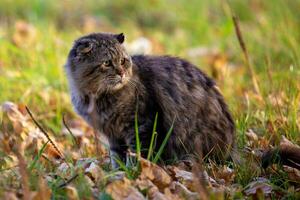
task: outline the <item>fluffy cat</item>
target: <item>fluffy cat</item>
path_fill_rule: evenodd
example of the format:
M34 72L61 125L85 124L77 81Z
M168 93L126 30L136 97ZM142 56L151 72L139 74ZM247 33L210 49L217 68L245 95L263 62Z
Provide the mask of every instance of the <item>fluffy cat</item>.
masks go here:
M222 96L211 79L197 67L185 60L169 56L149 56L141 55L129 56L122 44L124 40L124 34L95 33L81 37L75 41L73 47L69 53L67 62L65 66L68 78L72 101L75 109L88 123L105 135L108 139L112 153L120 159L125 160L128 148L135 152L135 112L138 116L139 134L142 146L142 155L146 155L150 143L155 116L158 112L156 150L159 148L168 131L173 124L173 130L162 155L162 160L184 159L194 157L199 158L206 157L215 158L220 161L225 160L229 155L233 148L235 140L235 130L234 123Z

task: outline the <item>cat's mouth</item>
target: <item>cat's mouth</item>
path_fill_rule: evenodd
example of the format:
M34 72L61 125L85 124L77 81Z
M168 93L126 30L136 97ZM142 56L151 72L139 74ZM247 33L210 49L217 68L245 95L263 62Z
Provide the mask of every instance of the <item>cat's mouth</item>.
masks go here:
M110 91L114 92L121 89L128 83L131 76L130 72L126 71L128 72L122 73L124 74L119 74L112 77L108 77L105 82L106 82L106 91Z
M115 79L112 84L111 90L114 91L116 91L122 88L127 84L128 80L129 80L128 75L123 74L121 77L121 75L117 75Z

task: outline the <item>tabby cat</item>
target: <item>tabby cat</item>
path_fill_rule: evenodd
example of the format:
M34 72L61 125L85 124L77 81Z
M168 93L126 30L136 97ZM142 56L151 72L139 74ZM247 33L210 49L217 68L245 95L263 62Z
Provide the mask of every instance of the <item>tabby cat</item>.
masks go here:
M155 116L158 115L157 126L156 151L161 145L169 129L173 126L172 132L161 157L164 162L168 161L195 158L212 158L223 161L228 157L233 148L235 140L235 128L233 120L223 99L213 80L195 66L187 61L176 57L164 56L128 55L123 45L124 34L94 33L82 37L75 41L69 54L65 68L67 73L72 100L75 110L92 126L107 137L110 145L111 152L120 159L125 161L128 150L136 151L135 122L135 113L137 113L139 138L142 146L142 156L146 155L151 139Z

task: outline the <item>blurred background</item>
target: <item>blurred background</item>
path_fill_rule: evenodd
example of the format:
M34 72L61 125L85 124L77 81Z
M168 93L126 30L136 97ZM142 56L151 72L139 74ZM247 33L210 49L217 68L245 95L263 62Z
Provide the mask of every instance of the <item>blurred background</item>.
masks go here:
M166 54L182 57L194 63L215 79L226 99L234 115L238 130L240 146L244 145L246 129L252 128L262 135L276 141L281 134L299 143L299 120L300 56L299 48L300 40L300 0L276 0L272 1L250 0L241 1L237 0L213 0L209 1L193 0L163 0L133 1L119 0L115 1L93 0L82 1L78 0L71 1L53 0L0 0L0 102L11 101L21 106L28 105L48 127L58 133L61 128L61 122L63 113L74 114L70 103L66 79L63 67L69 50L74 40L84 34L95 32L105 32L124 33L126 37L126 47L131 53ZM232 16L237 16L240 20L240 27L249 55L259 87L260 93L254 91L250 74L236 36ZM278 135L274 134L274 129Z

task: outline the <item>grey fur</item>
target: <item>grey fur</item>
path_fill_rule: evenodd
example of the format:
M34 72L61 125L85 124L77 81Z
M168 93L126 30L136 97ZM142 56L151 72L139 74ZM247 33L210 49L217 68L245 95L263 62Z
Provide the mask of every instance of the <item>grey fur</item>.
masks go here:
M174 128L163 154L163 160L182 159L192 156L198 158L207 157L216 158L221 161L226 159L234 146L235 131L234 123L222 96L211 79L195 66L183 59L167 56L148 56L138 55L130 57L122 45L124 35L97 33L81 37L75 41L74 45L69 54L67 63L65 67L68 77L72 100L75 110L80 115L95 128L106 135L109 141L111 150L124 160L128 149L135 150L135 141L134 122L136 109L138 112L139 133L143 148L149 148L155 114L158 113L158 119L157 130L158 134L156 146L158 149L174 121ZM105 66L104 62L109 60L109 66ZM143 151L143 156L148 152Z

